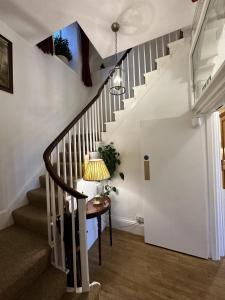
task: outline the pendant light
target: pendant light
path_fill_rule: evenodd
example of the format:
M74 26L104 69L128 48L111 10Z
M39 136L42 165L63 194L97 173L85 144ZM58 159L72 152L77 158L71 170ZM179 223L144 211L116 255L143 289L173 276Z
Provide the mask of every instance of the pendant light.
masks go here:
M117 34L119 30L120 26L117 22L114 22L111 26L112 31L115 33L115 66L116 66L113 71L111 77L111 83L110 94L113 95L117 95L115 96L121 95L126 93L125 82L125 73L121 66L117 66L118 57L117 50Z

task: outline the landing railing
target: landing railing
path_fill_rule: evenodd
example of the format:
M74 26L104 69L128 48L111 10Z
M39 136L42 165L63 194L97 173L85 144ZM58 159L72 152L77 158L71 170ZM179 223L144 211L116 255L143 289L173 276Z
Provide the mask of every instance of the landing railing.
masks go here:
M65 271L72 268L72 284L76 291L80 286L81 292L89 291L89 276L88 255L86 227L86 202L87 196L77 191L76 186L77 179L82 178L84 161L89 159L89 153L97 150L97 142L101 140L101 135L105 130L105 123L114 121L114 111L125 109L123 100L134 97L133 87L139 85L144 84L144 74L157 69L156 59L168 54L168 43L172 42L181 38L181 31L179 30L135 47L125 52L117 64L121 66L125 71L126 93L121 96L114 96L109 93L114 77L114 69L110 74L99 90L97 94L93 99L81 112L61 133L49 146L45 151L43 155L46 167L47 216L48 222L48 234L49 242L53 250L53 264L57 267Z

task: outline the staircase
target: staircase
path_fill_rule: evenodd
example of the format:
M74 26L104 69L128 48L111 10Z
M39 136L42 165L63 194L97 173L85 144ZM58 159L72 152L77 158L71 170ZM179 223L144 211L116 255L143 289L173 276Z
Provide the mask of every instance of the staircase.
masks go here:
M0 267L2 276L0 278L0 299L13 300L13 299L24 300L52 300L87 299L97 300L99 296L99 284L93 284L90 288L90 292L84 294L66 293L67 282L66 273L52 266L51 261L51 250L47 238L46 198L45 179L42 175L40 178L40 188L27 192L29 204L14 211L13 216L16 224L0 232Z
M29 204L13 211L14 225L0 232L0 267L4 274L0 279L0 298L9 300L18 299L60 300L73 299L99 299L99 284L89 282L89 274L86 226L86 202L87 196L77 191L77 181L82 178L83 164L88 159L91 152L97 151L97 142L108 139L111 133L116 130L129 112L137 104L137 95L145 94L146 82L157 80L157 71L169 53L168 44L179 40L183 36L179 30L136 47L126 52L118 63L124 69L126 76L126 94L119 96L113 96L108 93L112 83L114 73L112 72L91 102L85 108L49 146L43 154L47 172L39 177L40 187L27 193ZM70 226L72 249L73 293L66 293L68 265L65 256L65 216L70 216ZM81 274L80 285L77 276L79 270ZM174 48L171 43L170 49Z

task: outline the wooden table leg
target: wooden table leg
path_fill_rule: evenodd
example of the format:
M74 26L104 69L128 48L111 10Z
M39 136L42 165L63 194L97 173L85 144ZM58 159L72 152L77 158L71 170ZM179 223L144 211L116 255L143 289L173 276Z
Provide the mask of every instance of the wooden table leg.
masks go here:
M98 240L99 254L99 265L101 265L101 215L99 216L97 216L98 228Z
M110 244L112 247L112 229L111 214L111 208L109 208L109 223L110 237Z

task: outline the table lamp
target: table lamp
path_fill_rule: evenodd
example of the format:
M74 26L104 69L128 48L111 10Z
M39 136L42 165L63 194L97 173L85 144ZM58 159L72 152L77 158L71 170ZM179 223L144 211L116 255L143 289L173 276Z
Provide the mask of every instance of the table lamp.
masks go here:
M104 161L101 159L90 159L85 166L83 179L86 181L95 181L99 182L110 178L110 174L106 166ZM93 204L97 205L101 204L100 197L102 197L98 194L97 194L94 199ZM99 188L97 185L97 193L99 193Z

